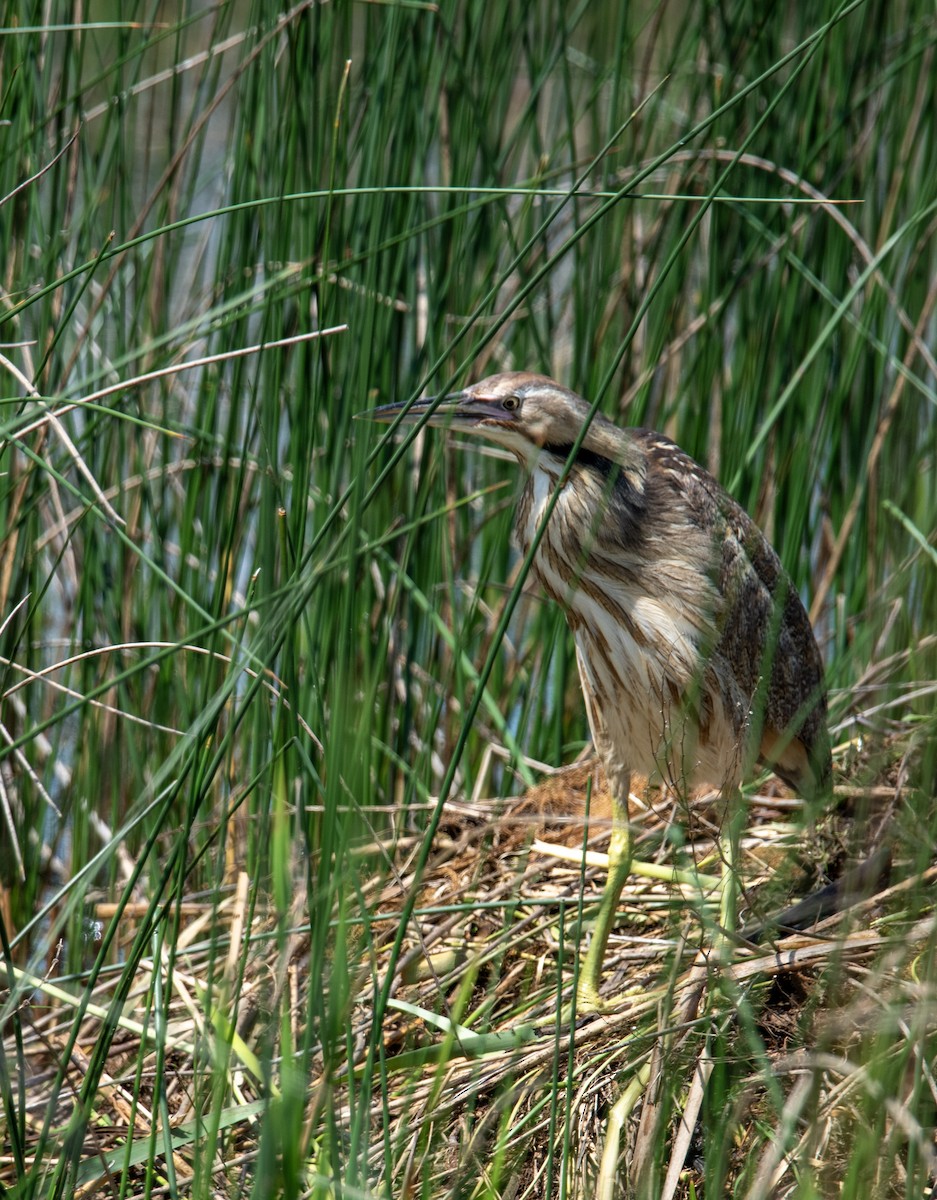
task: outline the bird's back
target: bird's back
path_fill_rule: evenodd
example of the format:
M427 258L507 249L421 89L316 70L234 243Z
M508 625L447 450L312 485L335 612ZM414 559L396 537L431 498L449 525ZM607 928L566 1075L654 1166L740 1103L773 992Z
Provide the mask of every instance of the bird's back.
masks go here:
M657 466L673 475L671 486L683 492L701 527L711 529L714 571L721 603L714 656L751 704L751 735L760 761L773 769L794 788L811 795L828 786L831 770L823 663L810 621L795 587L765 535L745 511L708 472L666 438L644 431L632 431Z
M723 787L737 783L758 758L796 788L810 795L826 785L830 771L822 661L804 607L770 544L739 504L696 462L663 436L646 430L618 431L627 450L626 468L587 449L577 458L532 565L547 593L564 606L576 640L581 678L596 746L611 774L624 778L631 770L675 774L685 782L707 782ZM530 477L519 506L517 530L521 546L528 547L561 473L565 457L562 449L544 455Z

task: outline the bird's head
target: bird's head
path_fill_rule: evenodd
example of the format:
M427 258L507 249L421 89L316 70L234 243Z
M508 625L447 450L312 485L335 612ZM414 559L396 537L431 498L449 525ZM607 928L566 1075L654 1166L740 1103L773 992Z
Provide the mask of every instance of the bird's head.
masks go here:
M421 422L481 436L512 451L522 463L532 466L544 451L565 458L581 431L592 407L581 397L545 376L525 372L510 372L491 376L457 393L416 401L404 412L404 403L388 404L359 415L364 418L390 424L403 414L402 423L412 425ZM622 432L597 413L593 418L583 444L584 448L611 459L618 459Z

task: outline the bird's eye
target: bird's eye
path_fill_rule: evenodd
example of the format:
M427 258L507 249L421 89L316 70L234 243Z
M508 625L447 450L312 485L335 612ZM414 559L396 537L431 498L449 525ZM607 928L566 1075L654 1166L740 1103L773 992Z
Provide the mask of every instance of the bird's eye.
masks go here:
M503 409L507 411L515 411L519 406L519 398L515 395L508 395L503 398L501 402Z

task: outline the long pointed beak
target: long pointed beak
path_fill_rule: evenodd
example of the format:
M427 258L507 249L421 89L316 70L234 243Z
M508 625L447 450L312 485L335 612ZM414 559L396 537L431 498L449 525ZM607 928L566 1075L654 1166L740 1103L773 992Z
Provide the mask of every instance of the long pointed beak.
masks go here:
M430 397L417 400L408 409L405 402L388 404L356 414L355 419L368 420L389 425L399 419L401 424L414 425L424 421L428 424L461 429L474 427L486 414L470 394L464 391L437 397Z

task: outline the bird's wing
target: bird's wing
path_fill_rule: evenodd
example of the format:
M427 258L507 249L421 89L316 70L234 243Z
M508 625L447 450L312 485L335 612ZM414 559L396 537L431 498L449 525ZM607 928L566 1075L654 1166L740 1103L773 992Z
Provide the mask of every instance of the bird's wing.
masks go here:
M639 436L649 459L649 485L654 477L697 528L710 533L711 557L709 571L720 598L720 609L716 614L718 641L714 652L725 661L742 696L753 706L753 717L760 730L759 754L792 786L812 791L825 785L830 771L823 664L806 611L790 579L766 537L738 502L699 464L662 435L643 431L628 431Z

